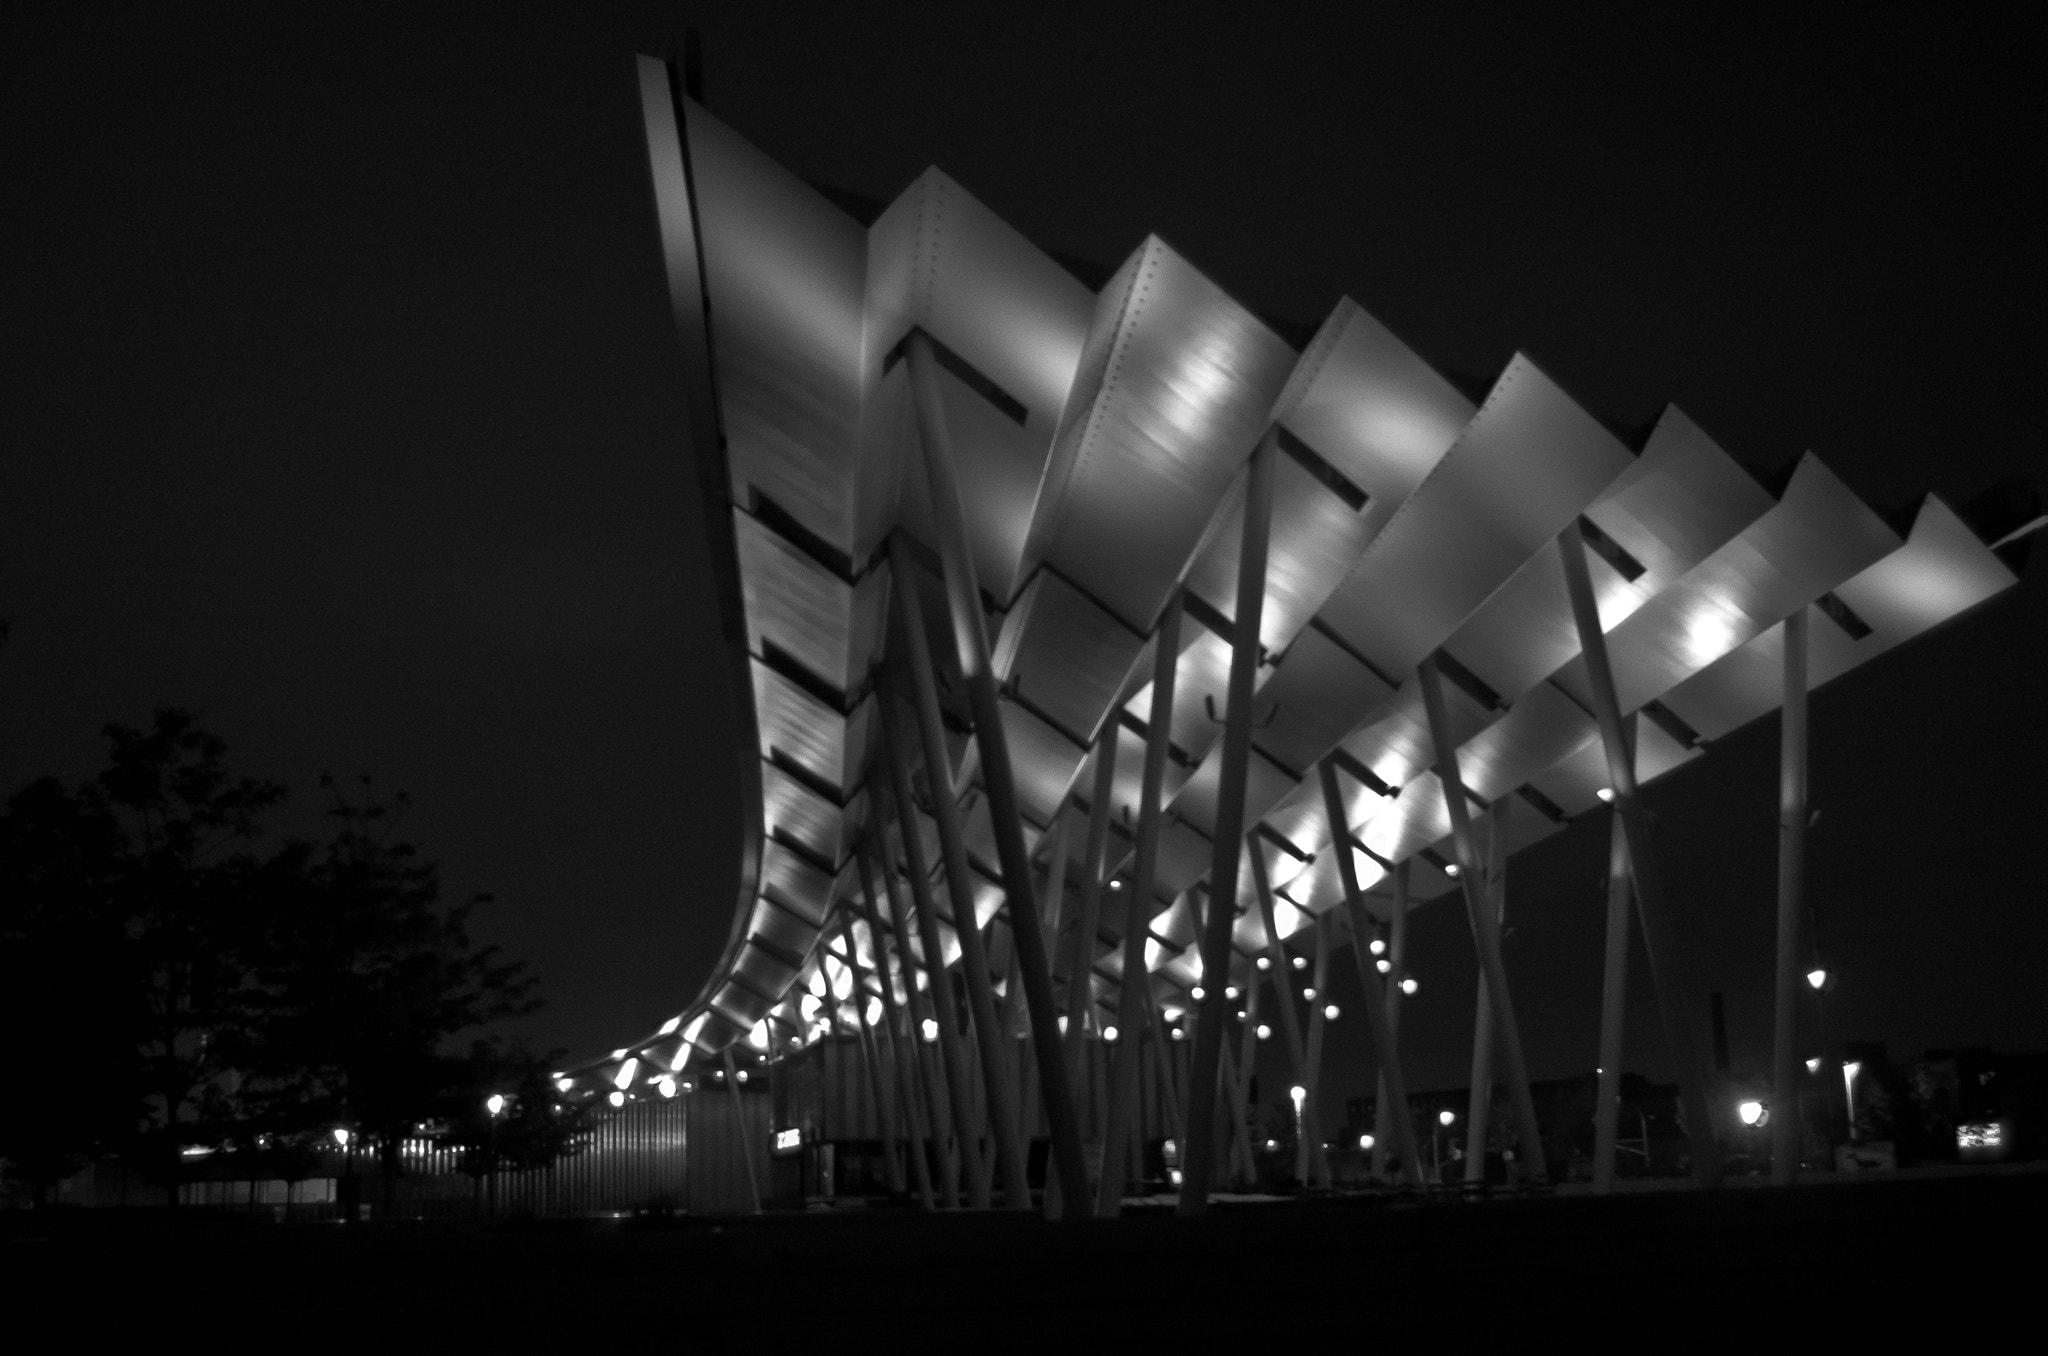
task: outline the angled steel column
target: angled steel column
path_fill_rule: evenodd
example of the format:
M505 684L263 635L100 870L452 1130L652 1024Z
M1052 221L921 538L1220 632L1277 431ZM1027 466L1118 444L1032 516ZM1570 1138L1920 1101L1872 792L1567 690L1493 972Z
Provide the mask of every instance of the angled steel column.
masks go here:
M906 1191L904 1168L898 1154L898 1137L893 1104L884 1092L879 1047L867 1015L867 990L863 971L858 958L852 915L850 909L841 914L843 944L846 952L845 962L853 978L854 1003L869 1089L873 1097L884 1144L889 1188L893 1195ZM828 975L826 1002L836 1007L837 999L833 996ZM879 955L879 938L875 940Z
M1243 1126L1249 1143L1249 1112L1252 1108L1252 1086L1256 1079L1257 1037L1263 985L1257 983L1257 971L1253 968L1245 992L1245 1009L1240 1031L1236 1082L1227 1084L1232 1090L1229 1105L1236 1124ZM1246 1167L1247 1179L1255 1183L1257 1176L1256 1160L1248 1150Z
M1267 957L1276 993L1276 1005L1294 1079L1308 1092L1313 1081L1308 1056L1289 987L1295 983L1293 968L1279 935L1268 870L1255 833L1247 836L1247 856L1268 941ZM1311 1159L1321 1160L1321 1137L1312 1098L1304 1102L1297 1134L1296 1180L1306 1186L1310 1177ZM1256 986L1259 974L1254 964L1251 981Z
M1403 860L1392 867L1393 900L1386 954L1391 982L1385 986L1384 1008L1389 1042L1398 1050L1398 1031L1402 996L1398 983L1405 974L1406 934L1409 903L1409 860ZM1371 1171L1375 1178L1384 1177L1393 1113L1389 1090L1382 1072L1377 1087ZM1354 945L1364 945L1362 938L1354 937ZM1378 967L1369 955L1364 963ZM1407 1114L1404 1098L1401 1114Z
M1118 1024L1123 1039L1115 1060L1107 1114L1102 1175L1096 1209L1102 1217L1114 1217L1120 1208L1125 1176L1125 1145L1137 1107L1138 1072L1144 1043L1141 1038L1143 1018L1150 1003L1146 948L1155 887L1163 779L1170 745L1172 707L1178 657L1182 594L1176 589L1155 632L1153 682L1141 786L1133 878L1126 895ZM1115 724L1120 713L1111 711L1108 722Z
M956 1134L956 1148L961 1178L968 1186L971 1206L986 1208L989 1200L980 1187L982 1180L976 1120L971 1103L969 1074L957 1027L958 1010L944 951L923 845L915 823L907 751L894 709L894 683L886 668L878 674L878 708L882 715L894 804L905 849L924 954L924 966L931 988L936 1026ZM934 762L934 808L951 793L944 785L943 757ZM962 929L956 921L956 935L972 932L971 895L968 926ZM958 890L958 876L951 881Z
M1368 943L1373 931L1357 878L1352 842L1334 764L1326 759L1317 766L1331 842L1353 932L1353 947L1375 1052L1385 1090L1381 1103L1393 1105L1388 1124L1409 1185L1421 1187L1423 1179L1412 1119L1408 1113L1407 1090L1383 990Z
M1485 1150L1489 1133L1493 1088L1492 1011L1484 973L1478 977L1473 1054L1468 1111L1467 1148L1464 1181L1481 1185L1485 1179ZM1504 926L1505 893L1504 806L1498 804L1489 812L1486 860L1486 896L1498 926Z
M923 1080L920 1061L914 1079L911 1070L917 1043L916 1033L906 1033L912 1057L907 1057L898 1038L898 1019L886 942L875 902L873 876L868 856L872 844L864 837L855 850L861 889L861 915L869 926L883 1015L882 1030L903 1127L903 1141L924 1210L937 1208L926 1153L927 1138L918 1111L918 1087L930 1092ZM881 810L871 807L870 831L877 831ZM871 791L871 806L879 806L879 791Z
M1320 1125L1320 1076L1327 1008L1331 1006L1328 987L1328 965L1330 929L1325 918L1317 918L1314 923L1315 953L1311 973L1316 998L1311 1004L1307 1045L1306 1111L1314 1117L1310 1123L1316 1126L1316 1138L1309 1164L1318 1175L1319 1184L1327 1189L1335 1186Z
M1803 914L1805 838L1808 825L1808 666L1810 609L1803 605L1784 620L1783 701L1781 720L1781 752L1776 979L1773 1063L1772 1182L1788 1186L1797 1180L1804 1120L1799 1085L1798 1029L1801 919Z
M961 668L968 686L983 777L1010 916L1036 923L1037 912L1031 871L976 579L930 340L920 331L911 332L907 350L933 518ZM1066 1189L1065 1200L1085 1203L1087 1182L1072 1093L1059 1052L1059 1034L1048 961L1036 926L1013 928L1049 1126L1053 1164ZM1002 1149L1012 1205L1029 1208L1030 1196L1013 1116L1005 1130L1009 1142Z
M1631 886L1625 829L1617 809L1611 819L1602 1005L1597 1076L1593 1192L1605 1195L1613 1190L1616 1173L1620 1087L1624 1055L1623 1024L1625 1017L1631 905ZM1624 737L1633 760L1636 717L1632 714L1624 722Z
M1500 927L1483 893L1482 866L1473 842L1468 802L1448 724L1437 665L1433 655L1423 661L1417 670L1435 751L1437 767L1453 831L1462 891L1489 993L1499 1045L1515 1105L1519 1147L1525 1158L1533 1158L1536 1179L1547 1178L1548 1169L1500 946Z
M1668 1044L1677 1070L1696 1176L1704 1186L1720 1186L1722 1169L1705 1093L1705 1083L1690 1022L1677 931L1668 912L1656 868L1648 821L1637 786L1633 745L1625 738L1616 690L1586 561L1582 535L1575 521L1559 535L1557 542L1610 773L1613 802L1622 819L1637 910Z
M940 1074L929 1062L922 1035L924 1013L914 970L907 918L888 845L886 820L892 799L880 785L871 785L876 825L873 845L882 851L883 878L890 909L892 934L896 942L897 966L905 987L904 1037L922 1094L929 1139L918 1146L918 1160L924 1162L927 1144L940 1171L946 1208L958 1208L958 1178L944 1132L947 1101L939 1086ZM883 993L886 1014L893 1028L896 1021L896 1010L885 963ZM870 885L868 898L870 926L881 936Z
M1276 428L1263 435L1248 463L1232 635L1232 658L1229 673L1209 895L1210 904L1202 941L1202 979L1209 999L1199 1007L1190 1094L1189 1142L1178 1214L1197 1215L1206 1211L1214 1160L1213 1118L1206 1111L1218 1091L1216 1080L1227 1005L1219 1001L1221 988L1228 984L1230 941L1234 921L1244 820L1244 802L1271 523L1273 468L1278 433Z
M1106 721L1097 741L1088 832L1082 862L1083 877L1072 938L1068 942L1066 971L1068 1023L1063 1042L1064 1060L1075 1082L1086 1077L1084 1034L1093 1017L1095 949L1099 933L1099 911L1108 836L1120 724L1113 719Z
M722 1053L723 1065L736 1119L736 1137L739 1143L748 1182L752 1213L760 1213L762 1206L760 1188L754 1163L754 1156L750 1146L743 1100L739 1091L739 1076L729 1045Z
M1016 1114L980 923L975 911L972 869L969 865L930 655L921 619L912 604L891 609L904 643L899 653L910 686L959 945L987 1111L1010 1208L1030 1209L1030 1196ZM902 536L892 538L892 570L908 604L912 568ZM985 1196L978 1173L969 1180L975 1196Z

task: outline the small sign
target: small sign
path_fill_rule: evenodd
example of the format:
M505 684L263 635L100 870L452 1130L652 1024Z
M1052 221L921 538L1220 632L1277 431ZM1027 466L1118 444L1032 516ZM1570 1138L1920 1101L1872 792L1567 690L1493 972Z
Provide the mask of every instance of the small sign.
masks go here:
M777 1152L793 1151L801 1147L802 1139L802 1132L800 1128L794 1127L775 1131L774 1147Z

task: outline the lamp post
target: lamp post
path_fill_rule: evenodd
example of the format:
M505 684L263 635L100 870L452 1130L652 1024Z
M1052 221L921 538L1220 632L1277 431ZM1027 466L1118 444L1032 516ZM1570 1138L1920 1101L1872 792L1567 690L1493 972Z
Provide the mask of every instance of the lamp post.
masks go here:
M1453 1125L1457 1118L1456 1113L1448 1108L1438 1112L1437 1121L1437 1130L1432 1131L1433 1166L1439 1185L1442 1181L1441 1173L1443 1150L1441 1132Z
M495 1218L497 1205L496 1174L498 1162L498 1122L508 1102L502 1094L493 1093L485 1102L489 1118L488 1152L486 1165L488 1188L488 1217Z
M1304 1114L1307 1091L1305 1086L1297 1084L1290 1087L1289 1096L1293 1106L1296 1138L1296 1162L1297 1180L1306 1186L1308 1174L1308 1153Z

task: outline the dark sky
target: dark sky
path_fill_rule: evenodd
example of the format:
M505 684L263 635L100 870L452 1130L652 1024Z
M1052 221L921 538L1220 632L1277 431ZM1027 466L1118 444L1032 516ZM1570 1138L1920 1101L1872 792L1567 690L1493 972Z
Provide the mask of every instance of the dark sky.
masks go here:
M1259 311L1312 324L1348 292L1443 367L1489 376L1523 348L1600 414L1639 423L1675 400L1742 459L1769 468L1811 447L1880 508L1935 490L1959 502L2000 476L2042 474L2041 28L1982 26L1884 28L1872 14L1717 28L1621 9L1601 17L1354 6L1340 25L1269 7L1203 23L1040 8L995 28L955 7L729 6L710 12L551 7L437 19L298 5L8 18L1 86L8 247L0 254L0 609L15 631L0 660L0 787L94 768L100 725L169 701L202 709L247 768L296 783L295 828L314 827L316 773L368 771L415 796L412 827L460 891L497 894L482 930L537 966L553 1004L531 1034L585 1056L644 1032L694 993L730 923L738 828L735 712L716 638L628 58L690 21L704 30L710 107L798 174L882 199L935 162L1048 248L1113 264L1155 230ZM1814 705L1812 892L1840 987L1828 1002L1829 1034L1925 1045L2046 1046L2041 689L2048 610L2039 580L1821 692ZM1767 1062L1777 725L1763 721L1652 791L1667 879L1691 932L1701 988L1726 991L1737 1065ZM1605 824L1585 823L1514 860L1509 960L1538 1077L1592 1065ZM1406 1019L1417 1087L1463 1081L1474 966L1459 910L1418 917L1415 964L1426 985ZM1629 1066L1664 1071L1641 984Z

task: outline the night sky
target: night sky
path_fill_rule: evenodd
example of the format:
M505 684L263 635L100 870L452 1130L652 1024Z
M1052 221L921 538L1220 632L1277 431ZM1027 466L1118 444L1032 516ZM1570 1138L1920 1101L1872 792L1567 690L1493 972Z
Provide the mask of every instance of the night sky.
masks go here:
M245 769L295 784L288 831L318 829L317 773L366 771L415 797L409 831L443 862L452 892L495 892L480 931L535 965L552 1005L523 1029L582 1058L643 1034L696 993L731 922L740 818L734 772L743 744L717 634L629 59L692 22L703 31L710 108L798 174L883 200L935 163L1049 249L1111 265L1156 231L1260 313L1313 325L1347 292L1444 369L1487 377L1524 349L1597 413L1634 425L1676 401L1743 461L1768 470L1811 448L1881 510L1936 490L1958 504L2003 475L2043 482L2042 29L1928 11L1889 31L1870 13L1726 29L1618 9L1597 20L1510 9L1423 20L1372 5L1338 26L1265 7L1198 23L1047 8L993 27L963 7L731 6L721 10L480 9L462 18L296 5L9 18L2 37L7 247L0 255L0 618L0 788L96 768L100 725L170 702L202 710ZM1940 1044L2046 1048L2042 679L2048 615L2038 563L2020 588L1815 696L1811 888L1829 964L1828 1037L1885 1039L1899 1056ZM1650 790L1667 882L1686 921L1701 990L1725 991L1736 1066L1768 1064L1777 729L1764 720ZM1537 1078L1593 1065L1606 823L1597 814L1512 862L1507 956ZM1462 910L1438 906L1417 917L1412 958L1425 987L1403 1022L1415 1088L1463 1083L1475 982ZM1637 983L1629 1068L1667 1073L1645 984ZM1333 1028L1332 1077L1355 1094L1362 1022Z

